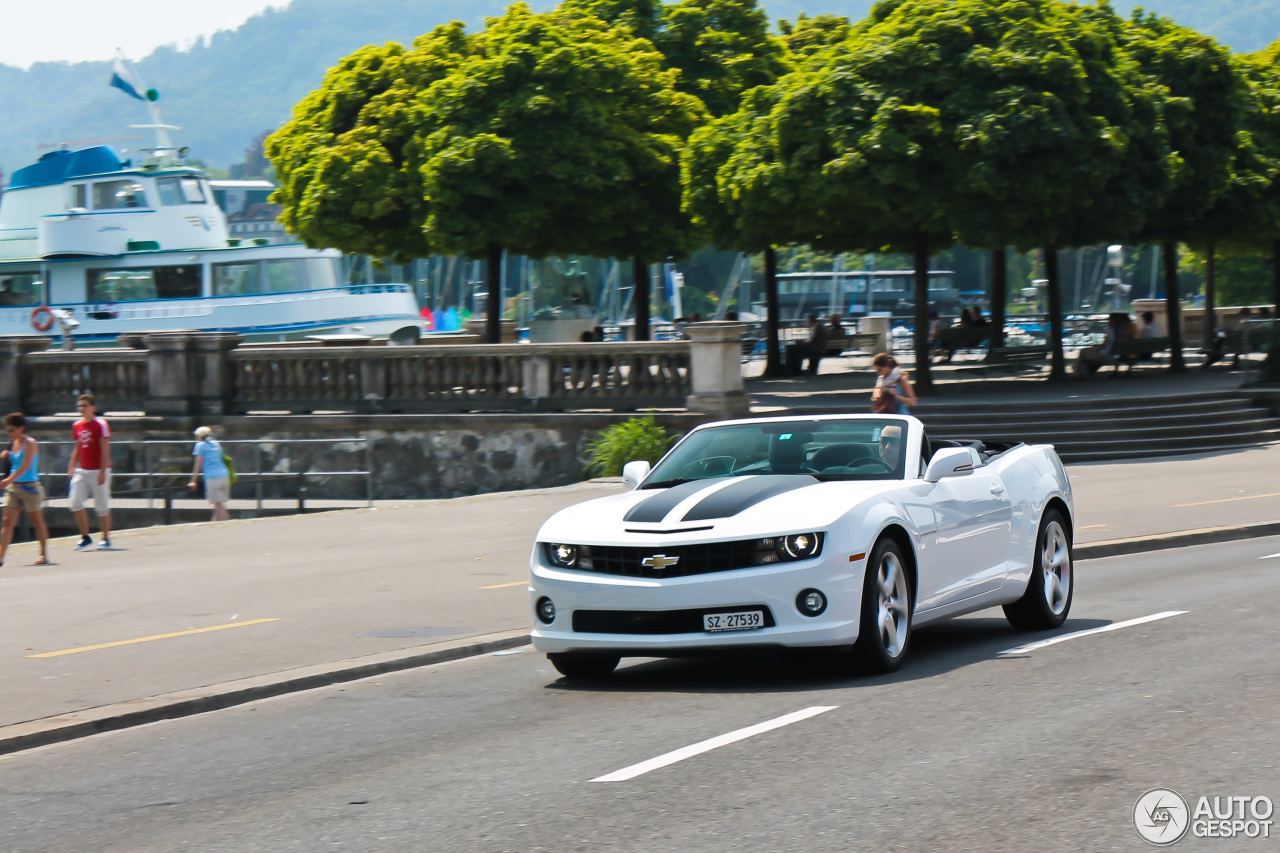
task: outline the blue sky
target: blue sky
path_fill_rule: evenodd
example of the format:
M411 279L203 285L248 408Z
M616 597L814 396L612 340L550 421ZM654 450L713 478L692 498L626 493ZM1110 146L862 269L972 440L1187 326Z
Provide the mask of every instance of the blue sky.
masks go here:
M0 0L0 63L25 68L38 61L77 61L110 59L120 47L130 59L140 59L160 45L175 43L185 46L198 37L238 26L250 17L270 6L283 7L289 0L122 0L57 0L53 3L36 0Z

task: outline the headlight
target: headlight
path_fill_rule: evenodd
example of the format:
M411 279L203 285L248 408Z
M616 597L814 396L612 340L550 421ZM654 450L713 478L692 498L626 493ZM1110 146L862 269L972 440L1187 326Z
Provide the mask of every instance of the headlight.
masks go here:
M578 547L570 544L555 544L547 543L546 548L547 559L552 565L561 568L576 568L578 563Z
M824 533L803 533L762 539L758 541L756 560L758 565L811 559L821 555Z

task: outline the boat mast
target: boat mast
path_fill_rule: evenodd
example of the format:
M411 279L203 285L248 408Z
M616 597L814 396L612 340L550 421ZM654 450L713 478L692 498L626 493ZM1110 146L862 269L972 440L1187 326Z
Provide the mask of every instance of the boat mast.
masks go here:
M120 60L144 89L144 97L151 124L139 124L129 126L135 129L147 129L155 131L156 145L151 151L160 165L177 163L182 153L174 145L169 134L170 130L181 130L180 127L164 124L157 103L159 96L158 90L146 87L135 67L128 63L122 51L116 50Z

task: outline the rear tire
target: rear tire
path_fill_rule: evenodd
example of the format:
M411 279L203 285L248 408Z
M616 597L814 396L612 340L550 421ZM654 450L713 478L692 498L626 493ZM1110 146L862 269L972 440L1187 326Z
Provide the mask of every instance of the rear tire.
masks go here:
M912 608L912 597L909 578L906 571L907 563L897 542L886 538L877 544L867 565L863 586L858 639L853 648L855 658L862 667L874 673L889 673L897 670L905 659L910 643Z
M619 656L604 655L579 652L547 654L548 659L558 672L569 679L593 680L608 677L621 661Z
M1027 631L1040 631L1056 629L1064 623L1069 613L1074 591L1074 579L1071 538L1067 532L1067 524L1061 512L1050 508L1041 520L1036 542L1035 560L1025 594L1017 601L1003 607L1006 618L1017 629Z

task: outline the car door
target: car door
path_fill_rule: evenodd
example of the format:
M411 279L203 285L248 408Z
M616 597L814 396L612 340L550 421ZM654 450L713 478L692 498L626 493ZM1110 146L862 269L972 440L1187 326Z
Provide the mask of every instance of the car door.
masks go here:
M1012 507L1008 493L1000 477L984 464L980 454L971 448L974 465L972 472L966 475L945 478L932 485L930 496L937 524L932 563L933 584L930 589L922 589L918 608L925 610L948 605L998 588L1006 575L1012 522Z

